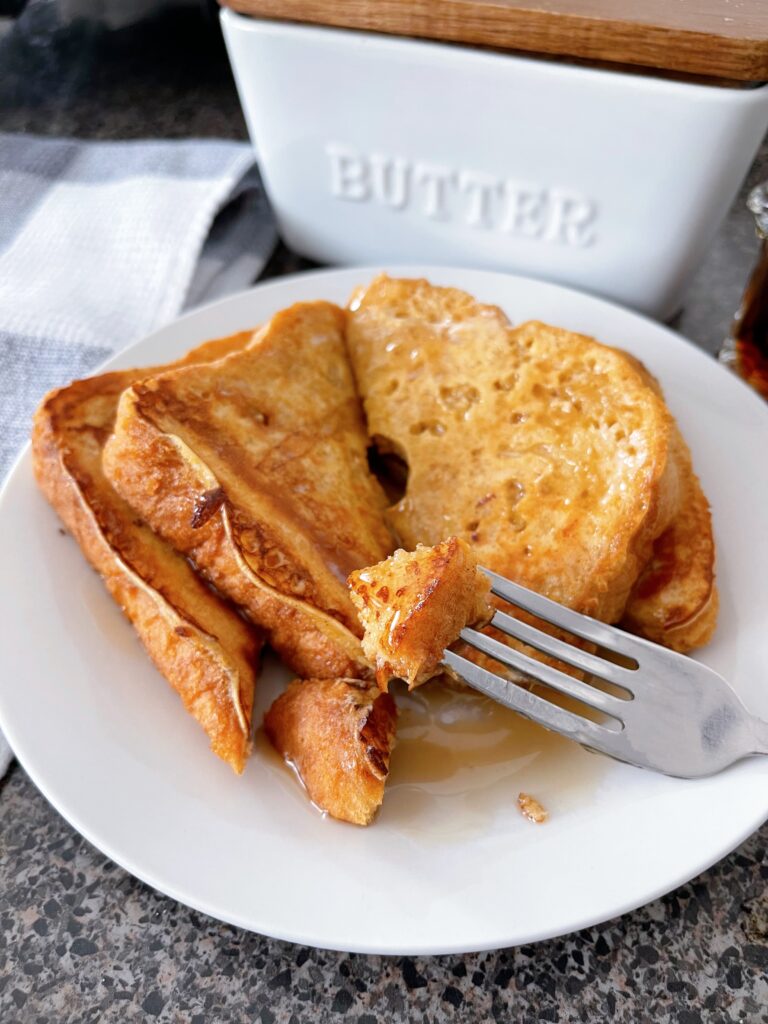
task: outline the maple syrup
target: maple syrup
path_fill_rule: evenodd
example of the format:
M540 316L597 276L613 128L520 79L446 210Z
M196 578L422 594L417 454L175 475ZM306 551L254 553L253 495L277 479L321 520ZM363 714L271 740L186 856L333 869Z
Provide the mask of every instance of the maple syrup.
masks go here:
M737 373L764 398L768 401L768 183L764 183L751 191L747 204L755 219L756 230L761 242L760 255L746 286L739 309L736 314L731 333L719 355L719 360Z
M523 828L546 828L525 821L516 802L521 791L532 794L547 810L551 819L589 806L606 761L562 737L548 731L474 691L447 681L437 681L410 692L398 687L396 694L399 711L396 747L393 752L385 799L379 819L382 825L429 840L447 840L489 832L495 820L504 818Z

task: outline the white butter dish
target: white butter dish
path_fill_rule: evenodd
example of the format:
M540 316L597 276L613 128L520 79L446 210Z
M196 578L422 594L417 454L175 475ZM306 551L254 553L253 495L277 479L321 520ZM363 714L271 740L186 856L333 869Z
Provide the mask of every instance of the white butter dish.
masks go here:
M456 264L511 271L576 285L662 318L671 315L743 180L768 125L768 85L723 85L489 51L477 47L255 18L223 10L222 25L248 127L284 240L296 251L323 262L342 263L407 261Z

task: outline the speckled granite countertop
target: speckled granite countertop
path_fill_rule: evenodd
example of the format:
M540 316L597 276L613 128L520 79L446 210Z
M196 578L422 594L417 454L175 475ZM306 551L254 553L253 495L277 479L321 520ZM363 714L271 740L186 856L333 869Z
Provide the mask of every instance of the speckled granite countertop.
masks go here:
M640 911L565 939L490 953L429 958L383 958L322 952L273 941L214 922L150 890L104 858L65 824L16 765L0 784L0 1020L4 1024L152 1020L175 1022L263 1022L267 1024L416 1022L448 1020L523 1022L556 1021L679 1022L768 1021L768 826L708 873ZM83 25L55 32L53 4L36 0L17 25L0 21L0 130L117 138L209 135L244 137L244 126L215 25L194 9L161 17L140 27L108 35ZM712 247L675 326L706 349L717 349L757 247L742 195ZM271 274L303 264L283 249L272 262ZM768 175L768 151L765 147L750 175L750 184Z

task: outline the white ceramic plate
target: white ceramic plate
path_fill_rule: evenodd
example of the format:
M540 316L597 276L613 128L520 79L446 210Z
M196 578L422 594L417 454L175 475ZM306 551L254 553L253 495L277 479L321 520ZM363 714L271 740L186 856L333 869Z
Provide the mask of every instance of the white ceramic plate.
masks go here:
M237 778L208 752L206 738L147 660L132 631L34 486L28 451L13 470L0 501L0 721L22 764L53 805L92 843L133 874L181 902L236 925L296 942L351 951L383 953L445 953L500 947L559 935L618 915L678 886L730 851L768 816L768 760L751 760L706 781L671 780L609 762L563 741L538 742L539 731L522 729L511 761L498 734L472 735L443 708L443 734L470 749L470 765L457 777L450 772L451 748L439 749L430 766L393 767L393 786L377 823L366 831L320 818L260 741L243 777ZM538 317L624 347L641 358L659 378L687 439L714 511L722 608L717 638L700 657L729 678L752 709L768 717L768 536L767 409L755 395L708 357L665 328L603 301L552 285L499 274L434 267L398 267L390 272L456 285L503 307L514 321ZM171 360L202 340L258 324L294 300L323 298L340 301L374 274L373 268L307 274L271 282L183 317L120 355L109 366L125 367ZM550 809L551 819L542 827L525 822L514 805L519 790L531 791ZM260 682L259 712L271 701L286 675L273 665ZM401 750L414 754L418 722L406 730Z

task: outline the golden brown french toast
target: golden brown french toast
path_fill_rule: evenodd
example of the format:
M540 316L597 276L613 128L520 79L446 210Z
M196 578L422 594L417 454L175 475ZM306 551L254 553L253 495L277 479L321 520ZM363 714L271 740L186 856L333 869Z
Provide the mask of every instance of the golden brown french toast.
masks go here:
M373 683L352 679L322 679L318 680L295 680L273 704L265 715L264 728L273 746L297 770L311 800L320 808L336 818L358 825L367 825L372 821L382 801L395 734L397 712L394 701L389 694L381 693Z
M134 383L122 396L113 435L103 452L106 475L139 515L179 551L188 556L213 583L265 630L272 645L295 672L306 678L358 677L371 673L360 648L361 629L345 583L350 572L382 559L393 545L382 515L386 499L367 466L367 438L344 347L344 312L327 302L298 304L277 314L247 349L212 364L182 368Z
M47 394L36 414L32 438L33 464L39 486L134 627L155 664L208 734L213 751L241 773L249 751L254 690L261 636L196 574L187 561L146 527L106 480L101 467L102 448L112 429L121 391L150 370L135 371L117 371L77 382ZM190 353L181 363L214 359L243 347L251 337L250 332L206 344Z
M708 643L714 633L719 603L714 570L715 550L709 505L693 468L689 450L678 430L675 442L679 464L682 496L680 510L670 526L655 540L651 558L632 589L622 621L623 626L658 643L684 653Z
M433 287L425 280L393 280L382 275L352 298L347 338L354 371L373 439L408 462L409 472L406 494L386 515L403 545L433 544L452 534L469 542L481 564L577 610L613 622L620 618L633 584L650 557L653 542L670 525L680 505L676 461L670 457L671 415L630 359L592 339L537 322L512 327L502 312L454 289Z
M349 579L350 591L364 630L363 649L369 661L376 666L376 678L381 689L386 690L391 678L402 678L412 688L442 671L440 666L445 648L455 642L464 626L487 622L491 616L489 579L479 570L474 553L465 541L452 537L432 547L418 545L413 552L399 550L382 562L351 574Z

